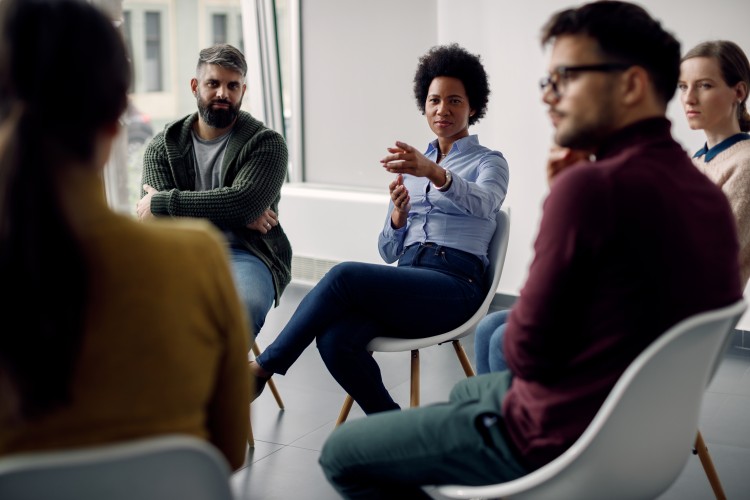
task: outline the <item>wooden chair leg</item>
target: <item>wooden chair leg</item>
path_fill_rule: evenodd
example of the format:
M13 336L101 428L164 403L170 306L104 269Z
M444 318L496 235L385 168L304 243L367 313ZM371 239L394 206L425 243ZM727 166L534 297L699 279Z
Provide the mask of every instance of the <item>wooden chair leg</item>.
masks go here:
M418 407L420 402L420 371L419 350L411 350L411 372L410 395L410 407Z
M249 411L248 419L249 417L248 424L248 436L247 440L249 448L254 448L254 437L252 429L252 424L250 416L251 416Z
M345 401L341 409L335 425L337 427L346 421L349 413L353 405L353 399L348 393L345 400Z
M282 400L279 392L272 378L271 378L266 382L273 395L280 409L284 410L284 404ZM257 357L260 355L260 350L257 344L257 342L253 342L252 349L254 356Z
M726 500L726 496L724 492L717 473L707 448L700 432L698 431L695 443L695 451L700 460L712 489L717 500Z
M275 399L278 405L279 409L283 410L284 408L284 404L279 393L277 388L272 378L268 378L270 379L266 382Z
M452 343L460 363L467 377L475 376L475 372L468 358L462 345L459 340L453 340Z

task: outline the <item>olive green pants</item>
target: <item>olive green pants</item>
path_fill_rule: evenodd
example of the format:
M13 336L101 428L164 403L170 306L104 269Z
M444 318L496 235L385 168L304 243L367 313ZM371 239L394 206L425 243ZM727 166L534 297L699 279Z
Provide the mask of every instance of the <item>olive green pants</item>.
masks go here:
M345 423L331 434L321 452L320 463L329 481L345 499L409 499L430 498L420 486L447 484L482 485L504 482L525 475L527 471L519 462L507 442L499 413L503 398L510 384L510 372L505 371L468 378L456 384L450 395L449 402L400 411L396 410L379 413Z

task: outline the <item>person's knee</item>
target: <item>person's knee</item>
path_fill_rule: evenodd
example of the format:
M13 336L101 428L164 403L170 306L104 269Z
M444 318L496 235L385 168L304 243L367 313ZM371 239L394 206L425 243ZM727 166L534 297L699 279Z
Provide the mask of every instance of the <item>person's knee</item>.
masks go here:
M475 345L481 346L488 341L491 335L494 330L494 326L491 322L487 321L487 316L484 319L480 321L475 330Z
M491 347L502 352L503 346L503 340L506 325L502 324L495 329L492 333L490 340Z
M327 439L324 444L319 457L319 463L325 475L330 482L335 482L341 478L344 473L345 466L345 462L340 459L343 453L343 448L349 444L350 439L342 439L340 429L336 429Z
M476 330L476 335L480 335L484 337L487 337L493 333L498 327L506 322L508 313L507 311L496 311L485 316L478 324Z
M334 335L322 335L316 339L316 346L325 365L332 371L337 364L337 360L341 360L343 356L351 356L352 351L351 346L343 340Z
M471 381L467 378L458 381L452 388L449 394L449 401L454 402L463 401L467 399L471 399L473 397L471 389ZM478 374L475 376L482 376L486 374Z
M485 317L480 323L484 323L485 327L490 330L494 330L507 322L510 311L509 309L494 312Z
M320 284L324 286L339 286L343 284L346 284L348 279L353 276L357 276L361 268L361 263L355 262L350 262L346 261L338 264L331 268L323 277Z

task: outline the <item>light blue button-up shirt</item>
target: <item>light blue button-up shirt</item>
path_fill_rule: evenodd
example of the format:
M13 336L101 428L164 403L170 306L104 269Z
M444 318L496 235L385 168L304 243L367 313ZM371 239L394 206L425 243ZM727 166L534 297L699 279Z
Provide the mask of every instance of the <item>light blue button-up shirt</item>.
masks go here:
M380 256L388 263L396 262L406 248L412 244L429 242L465 251L477 256L488 265L487 250L496 226L495 218L506 196L509 179L509 171L507 162L501 153L480 145L476 135L471 135L455 141L440 165L452 173L452 183L445 192L438 191L427 178L404 175L404 184L409 193L411 207L406 225L400 229L393 229L390 217L394 206L391 200L384 226L378 241ZM436 161L439 151L437 139L428 145L425 155L428 159Z

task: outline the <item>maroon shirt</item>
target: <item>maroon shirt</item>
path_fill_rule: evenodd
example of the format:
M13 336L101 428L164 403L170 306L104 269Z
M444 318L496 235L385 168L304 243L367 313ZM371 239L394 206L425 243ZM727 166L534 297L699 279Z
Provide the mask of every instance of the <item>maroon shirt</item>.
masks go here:
M515 377L501 408L510 437L530 467L539 467L560 455L581 435L626 367L649 343L676 323L690 315L729 304L742 298L738 265L738 245L733 216L724 194L693 165L688 155L670 136L670 123L665 117L641 121L617 132L601 146L595 162L584 162L562 172L554 181L546 200L528 278L510 315L503 343L504 354Z

